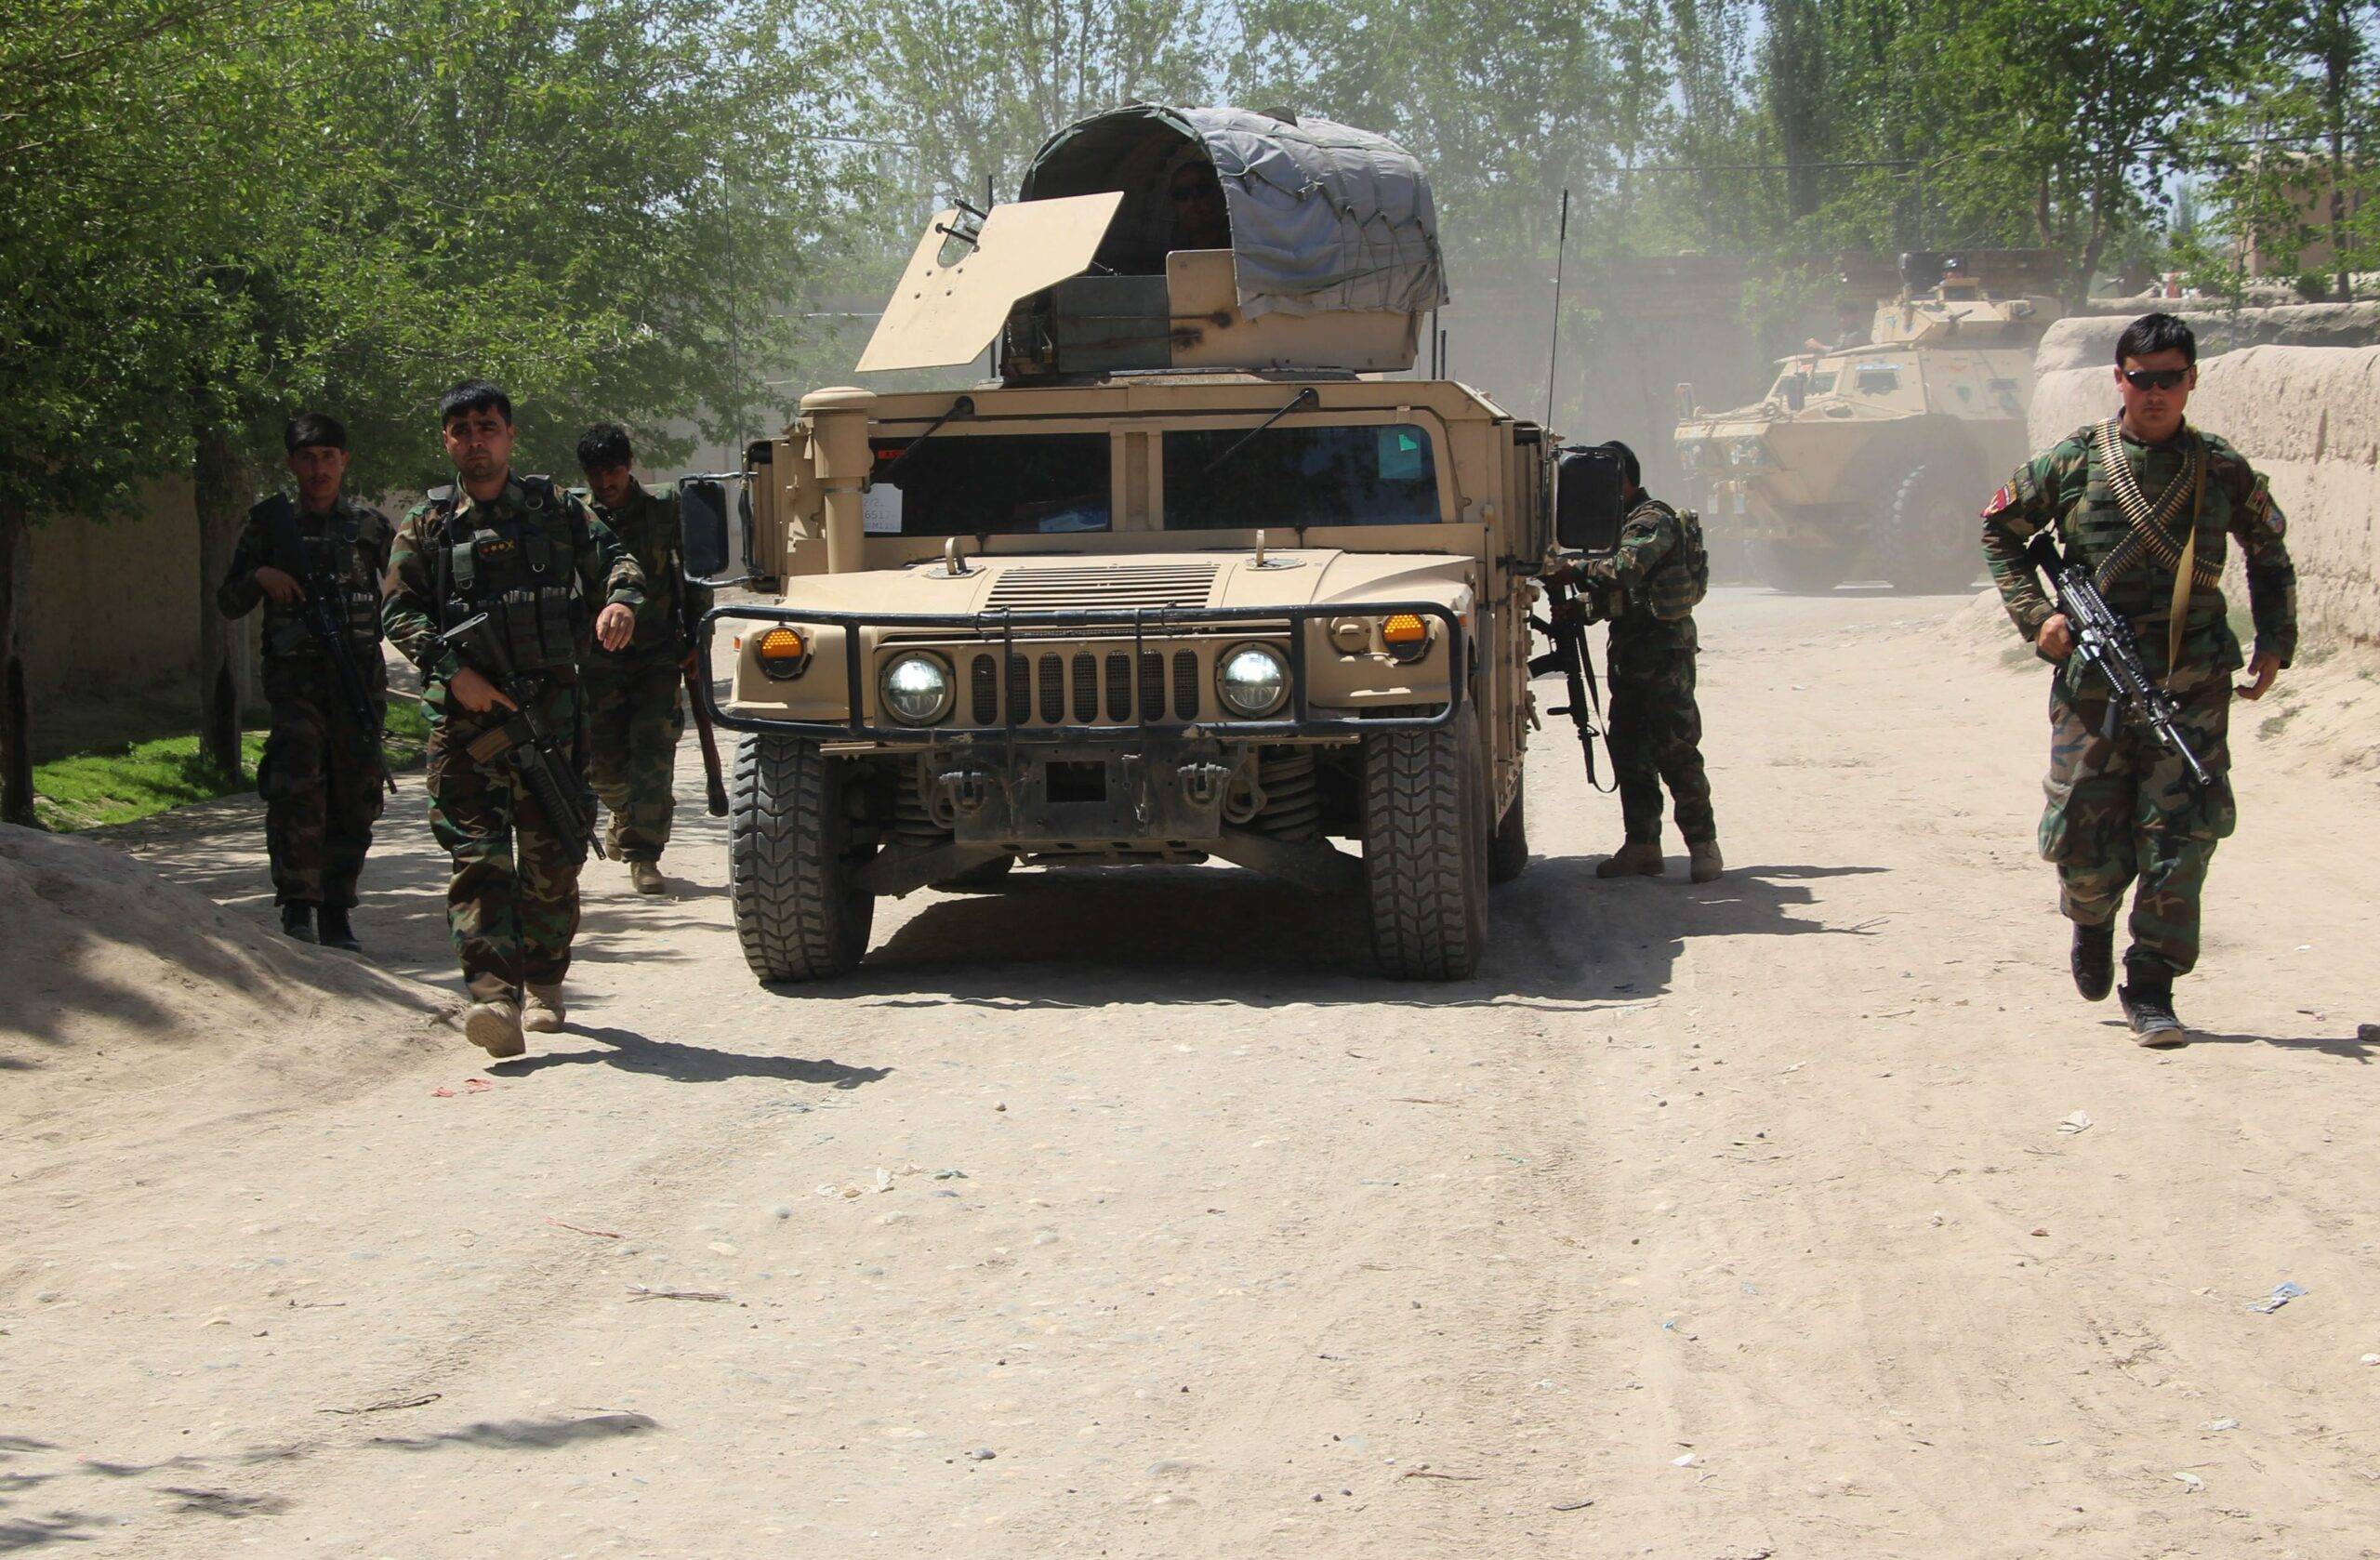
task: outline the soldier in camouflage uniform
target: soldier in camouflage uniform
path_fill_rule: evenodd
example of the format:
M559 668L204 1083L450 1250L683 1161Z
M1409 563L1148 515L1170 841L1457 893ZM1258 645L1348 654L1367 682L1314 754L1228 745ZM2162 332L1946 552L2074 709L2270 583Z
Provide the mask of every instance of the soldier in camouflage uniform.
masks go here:
M1984 509L1983 543L1991 572L2018 631L2058 668L2050 692L2052 747L2039 850L2059 871L2062 910L2074 924L2071 972L2085 998L2103 999L2112 985L2114 920L2135 881L2122 1001L2135 1039L2146 1045L2178 1045L2188 1037L2172 1006L2173 980L2193 969L2199 954L2202 890L2212 854L2236 823L2226 736L2231 698L2259 699L2295 654L2295 575L2283 540L2284 522L2263 480L2233 447L2184 423L2183 411L2196 378L2194 337L2183 321L2159 312L2135 321L2118 341L2116 376L2122 416L2083 428L2017 470ZM2109 690L2072 657L2072 627L2045 596L2024 555L2030 537L2055 524L2070 559L2090 566L2110 608L2131 624L2145 668L2176 700L2183 734L2214 779L2202 788L2191 782L2181 761L2128 726L2104 736ZM2244 560L2256 640L2248 685L2234 689L2229 675L2243 665L2219 582L2228 538L2238 538Z
M549 733L580 734L578 686L591 615L594 640L612 651L628 643L643 592L643 573L583 504L546 478L513 474L511 406L503 391L483 381L467 381L446 393L440 405L443 440L461 479L460 489L440 489L408 514L395 538L385 615L390 640L422 669L425 700L433 719L427 765L433 832L456 864L448 892L450 926L471 1000L466 1036L497 1058L522 1052L522 1030L558 1031L565 1017L562 988L579 917L577 880L585 842L567 839L523 784L516 761L499 752L483 761L469 751L519 707L479 669L462 663L439 636L466 618L486 612L500 625L514 668L534 691L536 714Z
M656 496L636 481L629 434L616 424L589 428L576 447L595 511L645 573L645 595L629 646L616 653L598 649L585 668L584 690L588 716L592 781L611 817L607 841L611 856L626 865L636 891L654 895L666 891L657 863L672 830L676 750L685 726L681 696L689 655L680 598L685 592L685 610L697 617L711 605L708 590L685 584L681 567L679 506L675 492Z
M1675 820L1688 847L1691 881L1711 882L1724 871L1700 743L1701 723L1695 694L1699 635L1691 612L1708 587L1708 563L1698 525L1642 490L1639 460L1630 447L1615 440L1605 445L1620 458L1629 509L1616 552L1563 566L1556 577L1577 577L1583 596L1602 599L1600 612L1611 619L1607 654L1609 743L1623 814L1626 842L1595 868L1598 878L1663 875L1660 843L1663 783L1673 799Z
M380 578L389 562L391 527L378 511L351 504L340 493L350 456L344 427L327 416L308 413L290 421L284 431L287 466L297 482L298 497L278 494L252 507L217 597L219 610L235 620L264 604L260 682L271 707L271 727L257 781L267 806L266 834L272 879L284 932L297 939L360 952L350 920L359 876L382 804L381 705L387 674L380 645ZM368 726L344 694L330 655L311 633L302 613L310 587L337 591L337 615L374 708Z

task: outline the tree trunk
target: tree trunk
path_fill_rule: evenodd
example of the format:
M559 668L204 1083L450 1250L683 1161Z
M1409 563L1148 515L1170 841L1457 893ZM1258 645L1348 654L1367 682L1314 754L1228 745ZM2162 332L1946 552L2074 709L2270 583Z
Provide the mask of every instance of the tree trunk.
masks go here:
M200 615L199 735L201 755L236 784L242 776L240 675L237 662L245 648L245 639L216 607L215 592L228 567L245 517L245 472L229 439L217 430L202 429L197 431L193 475L195 509L200 536L196 606Z
M2325 100L2328 134L2331 185L2329 200L2328 227L2335 272L2336 300L2345 303L2352 298L2352 283L2346 237L2346 185L2345 125L2352 39L2343 35L2334 35L2326 60Z
M0 505L0 823L37 827L33 806L28 679L23 658L24 638L22 627L30 565L29 524L24 513L11 506Z

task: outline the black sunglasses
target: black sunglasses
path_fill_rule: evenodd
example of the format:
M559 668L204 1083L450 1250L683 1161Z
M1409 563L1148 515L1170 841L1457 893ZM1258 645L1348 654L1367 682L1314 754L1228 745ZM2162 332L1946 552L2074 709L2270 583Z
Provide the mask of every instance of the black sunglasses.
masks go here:
M2189 372L2188 367L2150 370L2123 370L2122 375L2123 379L2136 390L2169 390L2181 386Z

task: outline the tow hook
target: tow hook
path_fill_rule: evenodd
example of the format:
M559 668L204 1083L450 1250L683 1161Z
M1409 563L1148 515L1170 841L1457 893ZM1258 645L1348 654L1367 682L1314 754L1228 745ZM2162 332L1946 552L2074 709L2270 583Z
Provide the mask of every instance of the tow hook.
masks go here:
M977 771L955 770L939 774L935 783L937 793L946 808L956 813L971 813L980 811L988 800L991 776Z
M1183 763L1179 771L1184 797L1192 805L1202 808L1212 806L1218 801L1234 771L1231 766L1212 761Z

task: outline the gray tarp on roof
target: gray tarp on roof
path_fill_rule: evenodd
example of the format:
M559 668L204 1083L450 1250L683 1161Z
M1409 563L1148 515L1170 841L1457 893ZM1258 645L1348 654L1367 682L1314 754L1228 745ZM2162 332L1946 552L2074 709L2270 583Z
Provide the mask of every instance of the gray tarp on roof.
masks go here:
M1139 186L1162 200L1165 143L1199 142L1222 178L1233 234L1237 291L1242 309L1252 317L1274 311L1300 314L1343 310L1428 311L1448 300L1430 187L1417 159L1385 137L1320 119L1305 117L1296 124L1243 109L1133 105L1081 121L1050 139L1026 172L1020 193L1025 200ZM1154 207L1144 207L1144 222L1157 219ZM1130 205L1120 220L1135 219Z

